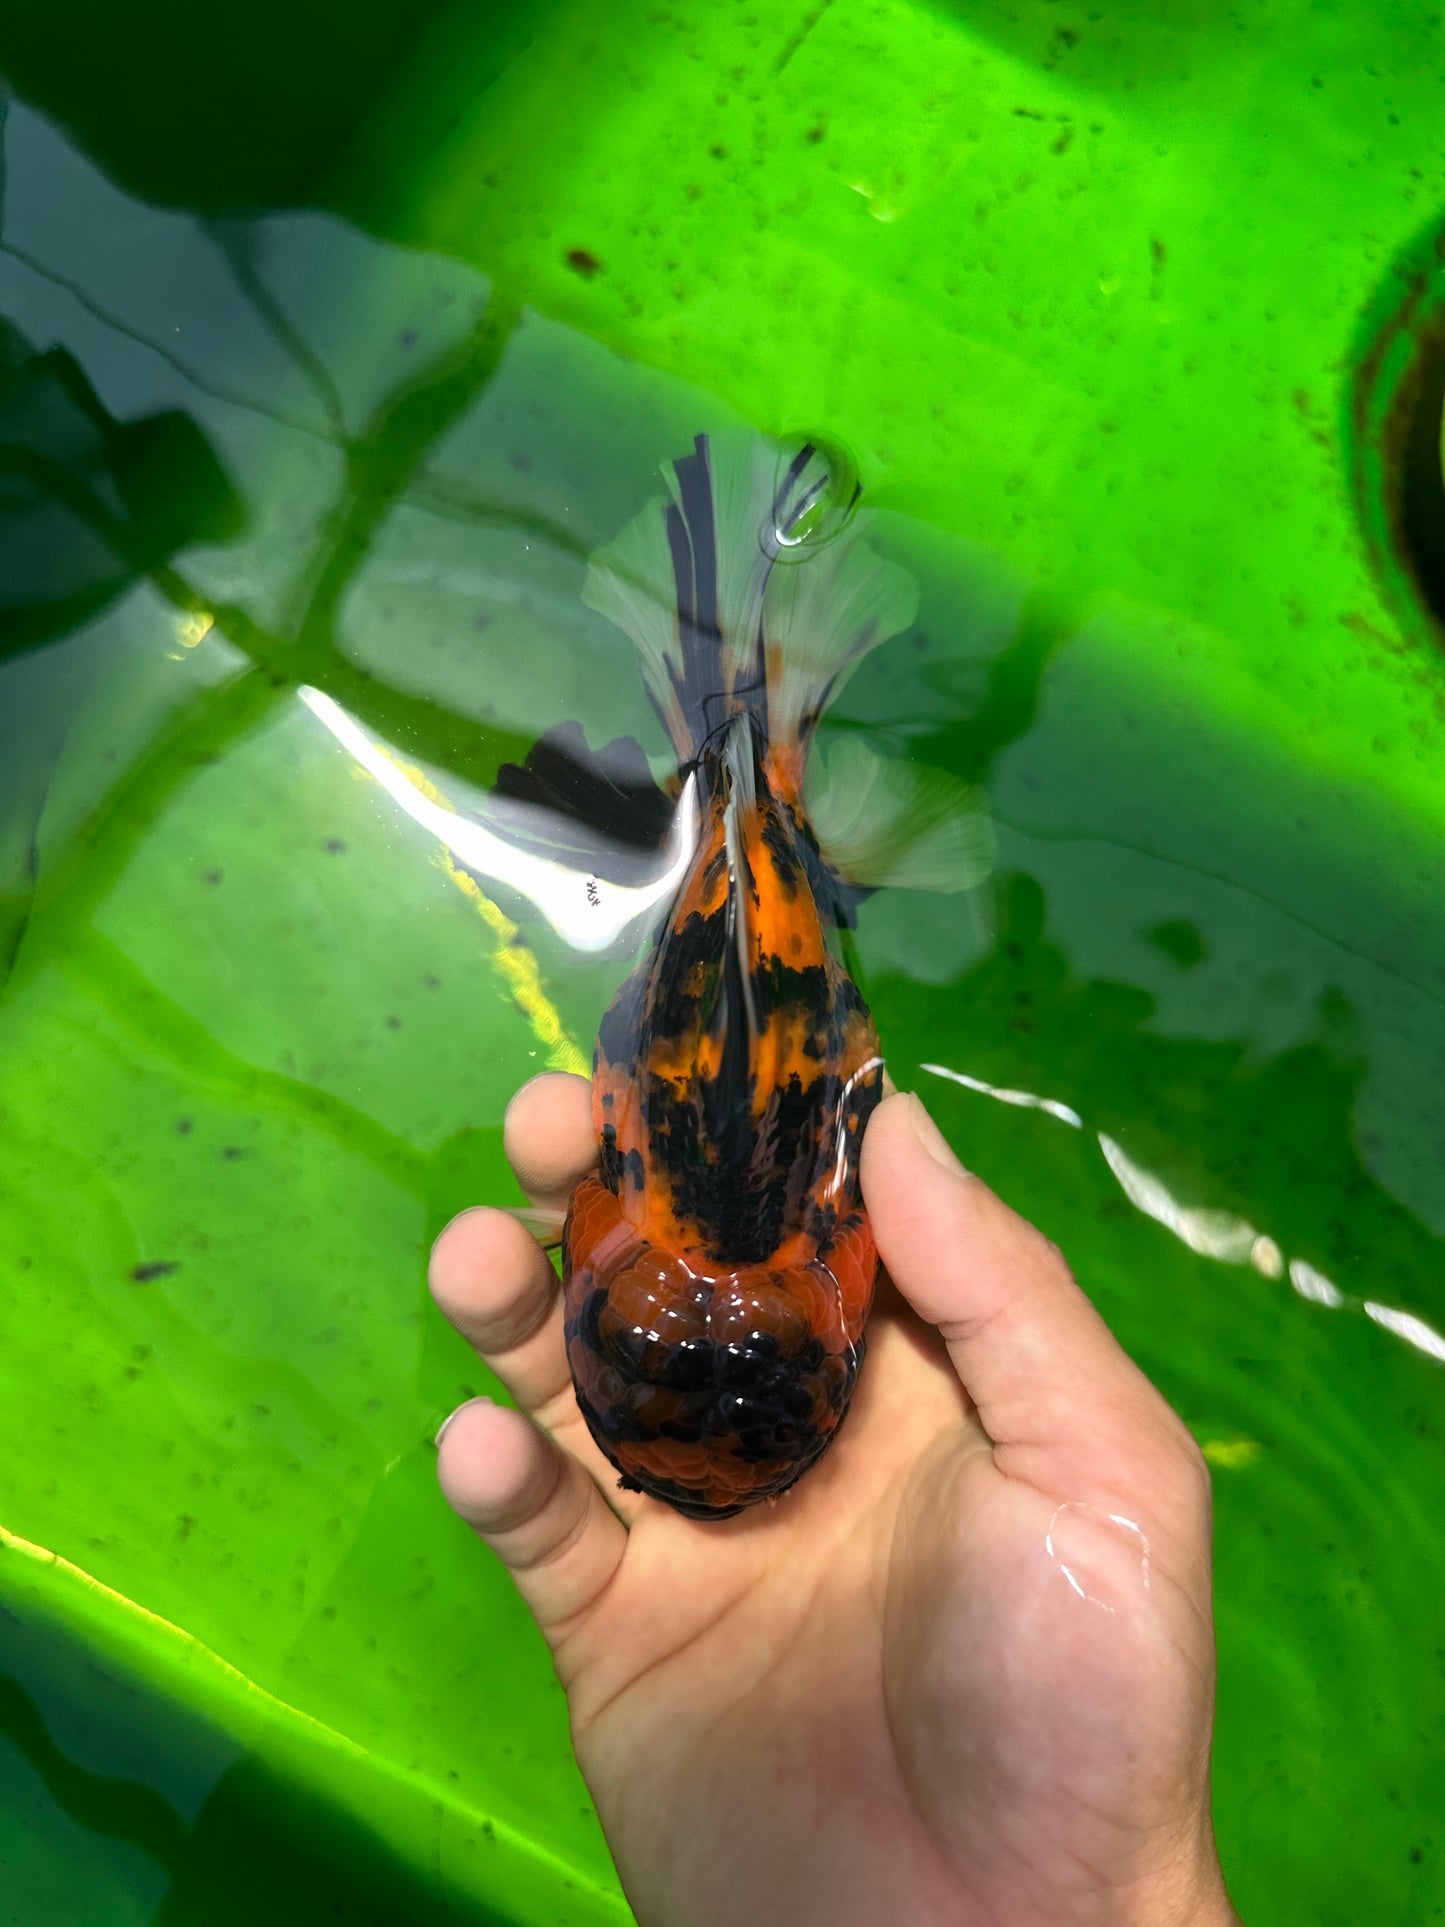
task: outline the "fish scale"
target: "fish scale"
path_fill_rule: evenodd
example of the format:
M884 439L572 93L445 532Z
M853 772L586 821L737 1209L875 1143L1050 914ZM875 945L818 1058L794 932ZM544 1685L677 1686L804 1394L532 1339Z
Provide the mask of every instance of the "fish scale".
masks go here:
M725 756L703 759L709 797L703 840L660 940L603 1019L594 1061L594 1120L602 1153L599 1173L576 1192L564 1237L567 1347L580 1406L596 1441L628 1484L697 1517L722 1518L786 1489L820 1456L841 1423L859 1373L877 1260L857 1184L862 1128L881 1091L878 1040L863 998L827 945L827 924L795 852L795 805L777 796L765 750L753 769L752 805L738 826L745 878L724 861L730 780ZM729 983L729 966L742 967L726 909L745 890L748 999ZM758 748L746 717L737 731Z

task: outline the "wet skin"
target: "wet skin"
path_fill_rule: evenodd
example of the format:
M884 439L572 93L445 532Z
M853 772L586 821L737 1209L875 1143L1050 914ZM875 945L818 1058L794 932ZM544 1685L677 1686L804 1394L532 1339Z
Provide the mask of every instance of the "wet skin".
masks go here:
M444 1427L438 1462L445 1495L505 1561L549 1644L568 1699L577 1754L641 1927L852 1927L1224 1926L1235 1921L1218 1868L1207 1799L1214 1684L1207 1471L1190 1434L1114 1341L1052 1246L957 1164L916 1098L896 1094L879 1105L864 1135L862 1188L886 1271L870 1326L869 1360L837 1446L785 1497L722 1522L694 1523L647 1496L622 1492L580 1417L565 1358L561 1290L550 1262L515 1219L484 1207L462 1215L437 1240L431 1272L436 1302L507 1386L520 1411L474 1401ZM507 1154L537 1202L562 1204L596 1157L587 1082L553 1075L523 1088L507 1113Z

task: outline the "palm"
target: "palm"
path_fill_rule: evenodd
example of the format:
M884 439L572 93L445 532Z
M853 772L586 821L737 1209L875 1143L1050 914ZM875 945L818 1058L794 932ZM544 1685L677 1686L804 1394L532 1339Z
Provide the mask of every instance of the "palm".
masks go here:
M798 1921L1105 1921L1117 1892L1199 1884L1199 1746L1179 1748L1178 1732L1207 1735L1211 1678L1206 1584L1200 1609L1201 1488L1189 1461L1121 1446L1106 1414L1084 1449L989 1440L940 1337L885 1282L854 1407L833 1451L784 1499L725 1523L691 1523L652 1501L618 1494L554 1365L546 1397L526 1397L528 1380L540 1385L545 1329L490 1355L502 1368L521 1354L522 1399L565 1452L590 1494L607 1491L628 1525L596 1572L579 1552L588 1525L568 1524L549 1560L514 1559L567 1691L578 1755L633 1904L644 1924ZM476 1519L489 1495L443 1466L452 1502ZM487 1535L510 1560L508 1525Z
M920 1832L891 1740L880 1662L889 1557L902 1494L932 1444L949 1431L961 1442L979 1435L948 1372L921 1353L893 1314L873 1320L868 1367L839 1443L799 1488L771 1506L720 1525L698 1525L649 1502L638 1508L615 1582L556 1645L557 1667L569 1694L578 1754L620 1865L647 1868L646 1884L628 1883L642 1920L671 1921L670 1894L707 1892L709 1919L807 1918L821 1898L798 1844L807 1836L828 1838L827 1865L855 1888L859 1872L851 1846L861 1825L879 1832L899 1855ZM898 1887L901 1870L874 1864L869 1877ZM790 1880L807 1879L807 1894L785 1892ZM721 1832L712 1818L723 1807L731 1817Z

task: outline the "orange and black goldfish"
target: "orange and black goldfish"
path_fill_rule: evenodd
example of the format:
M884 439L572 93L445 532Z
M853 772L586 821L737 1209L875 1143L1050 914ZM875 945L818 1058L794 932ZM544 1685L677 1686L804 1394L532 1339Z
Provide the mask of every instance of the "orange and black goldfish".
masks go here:
M883 1061L870 1011L842 961L839 932L880 872L952 889L977 880L978 818L963 785L891 766L901 781L877 784L878 766L851 761L830 805L838 848L816 834L803 799L809 751L820 715L853 663L913 620L913 579L859 540L862 523L811 446L786 463L762 442L716 460L707 436L666 472L670 491L593 562L584 599L634 638L649 695L670 737L696 840L653 944L602 1018L594 1058L593 1107L600 1167L575 1190L563 1233L566 1344L578 1402L593 1436L628 1488L642 1490L696 1519L722 1519L787 1490L826 1450L846 1414L859 1375L878 1261L857 1178L863 1132L881 1093ZM641 840L660 839L670 804L650 787L645 763L625 782L615 744L609 774L571 725L500 776L495 801L503 810L539 802L580 814L605 790Z
M625 738L593 751L575 722L548 732L476 809L456 808L318 689L300 691L312 713L409 816L442 842L451 874L520 894L578 951L604 952L645 914L663 912L649 952L623 984L599 1028L592 1083L599 1170L576 1189L563 1231L567 1351L580 1407L595 1438L624 1481L697 1518L723 1518L786 1490L822 1455L846 1414L861 1366L878 1261L857 1181L862 1135L881 1091L882 1059L871 1015L843 960L841 935L860 899L881 883L955 892L978 882L992 860L987 820L968 785L843 733L829 756L813 749L819 717L855 663L914 619L915 584L865 542L855 485L812 446L788 455L759 440L716 445L699 435L692 452L664 469L669 491L593 560L583 598L633 639L648 695L672 742L672 777L660 787L639 744Z

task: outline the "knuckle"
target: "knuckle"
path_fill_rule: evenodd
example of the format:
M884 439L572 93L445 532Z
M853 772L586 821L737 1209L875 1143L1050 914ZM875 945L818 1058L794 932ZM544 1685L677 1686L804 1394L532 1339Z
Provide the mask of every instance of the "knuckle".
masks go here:
M1046 1257L1058 1268L1071 1274L1071 1269L1060 1245L1040 1230L1037 1234Z
M1046 1271L1056 1284L1083 1291L1061 1246L1041 1230L1032 1227L1036 1245L1036 1252L1041 1268Z
M522 1346L538 1332L546 1321L552 1307L552 1294L527 1288L481 1310L472 1319L472 1332L479 1349L485 1354L504 1356Z
M584 1537L589 1523L589 1513L585 1495L559 1466L555 1487L546 1511L536 1519L529 1544L518 1549L511 1563L516 1572L537 1572L557 1564L568 1556Z

